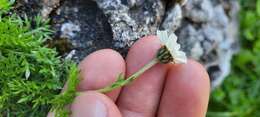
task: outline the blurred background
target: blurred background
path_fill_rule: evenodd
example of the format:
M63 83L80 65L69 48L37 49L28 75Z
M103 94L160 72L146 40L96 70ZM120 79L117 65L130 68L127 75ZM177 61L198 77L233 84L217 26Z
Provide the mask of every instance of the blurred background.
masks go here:
M239 32L240 45L241 45L240 51L233 58L232 63L232 67L231 72L224 81L224 83L213 91L210 100L209 109L207 115L209 117L259 117L260 115L260 54L260 0L239 0L240 5L239 18L240 25Z

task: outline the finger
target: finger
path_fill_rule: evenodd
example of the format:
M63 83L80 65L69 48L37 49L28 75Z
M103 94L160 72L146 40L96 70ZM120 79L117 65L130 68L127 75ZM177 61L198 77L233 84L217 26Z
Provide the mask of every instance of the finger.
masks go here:
M205 117L206 112L208 103L210 89L209 78L207 73L203 66L196 62L191 60L189 60L187 64L173 65L169 71L168 74L164 90L160 104L159 111L158 113L159 117Z
M87 91L89 92L84 92L77 96L71 106L71 112L72 110L71 117L122 117L118 109L112 100L103 94L92 91Z
M131 84L123 88L123 89L118 100L118 105L121 112L124 117L140 117L138 116L146 117L150 117L155 115L160 98L160 97L162 90L165 74L166 76L167 67L166 65L158 64L152 68L147 71ZM159 41L156 36L149 36L143 38L138 41L131 47L126 59L127 65L127 76L128 76L139 70L142 67L149 62L154 58L157 51L161 46Z
M81 80L78 89L81 91L91 90L95 90L103 88L106 86L108 86L117 80L117 76L121 73L125 73L125 64L124 60L121 55L117 52L113 50L109 49L104 49L95 52L86 57L80 64L79 66L80 70L80 74ZM106 94L113 100L117 100L115 99L119 96L120 88Z
M110 49L104 49L95 52L86 57L80 64L79 66L80 70L80 74L81 80L77 90L81 91L94 90L102 88L111 84L115 81L116 81L116 77L121 73L125 73L125 62L121 55L115 51ZM106 94L108 96L113 100L115 101L118 96L121 89L120 88ZM54 113L50 112L49 114L48 112L48 117L54 117ZM66 90L66 84L63 89L63 91Z

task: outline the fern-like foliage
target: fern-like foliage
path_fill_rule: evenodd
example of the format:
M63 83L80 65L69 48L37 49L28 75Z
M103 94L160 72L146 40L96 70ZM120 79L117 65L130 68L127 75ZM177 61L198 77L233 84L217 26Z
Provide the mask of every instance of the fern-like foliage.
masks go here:
M14 0L0 0L0 15L10 10L12 6L12 4L16 1Z
M76 65L73 62L64 60L57 56L57 53L55 49L48 48L43 44L46 39L48 39L50 34L52 33L47 22L43 21L39 16L31 20L25 17L21 18L14 15L12 16L0 17L0 117L13 117L17 116L22 117L43 117L47 115L48 111L52 108L52 110L57 112L57 114L62 113L68 114L68 111L63 108L68 104L71 103L76 95L76 90L75 88L78 82L77 76L78 72ZM63 93L59 94L68 78L68 89Z

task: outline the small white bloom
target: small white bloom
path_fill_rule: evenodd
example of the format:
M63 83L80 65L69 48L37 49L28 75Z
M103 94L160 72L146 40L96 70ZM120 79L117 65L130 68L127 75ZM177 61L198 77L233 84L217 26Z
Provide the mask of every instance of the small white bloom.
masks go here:
M158 36L160 40L162 45L165 46L168 51L169 51L170 55L173 59L172 63L185 63L187 62L187 58L185 53L184 52L180 50L180 44L177 43L177 36L173 33L169 35L168 36L167 31L159 31L158 29L157 33L157 37Z

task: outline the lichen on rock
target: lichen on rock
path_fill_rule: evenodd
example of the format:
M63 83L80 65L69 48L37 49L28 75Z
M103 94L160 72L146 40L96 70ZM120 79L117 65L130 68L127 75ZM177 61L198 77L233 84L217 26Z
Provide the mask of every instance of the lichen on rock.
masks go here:
M90 53L96 50L104 48L110 48L115 49L124 55L126 54L128 49L135 41L144 36L154 34L159 29L164 29L170 32L175 32L179 38L179 42L182 46L182 50L186 52L188 56L201 62L207 69L211 78L212 87L218 86L228 74L230 70L230 63L232 56L237 50L237 31L238 27L237 20L237 15L239 8L238 1L234 0L151 0L76 0L58 0L51 2L47 0L43 0L46 2L35 2L31 4L34 6L42 6L36 10L31 11L42 13L43 16L51 18L53 28L56 32L54 36L56 40L62 40L66 39L73 46L67 51L61 53L65 56L68 55L78 62ZM72 23L75 30L68 30L63 26L67 27L68 23ZM30 14L30 11L25 10L28 14Z
M150 1L142 2L144 0L121 0L123 1L117 0L95 0L97 3L99 7L105 14L108 18L108 22L110 23L113 33L113 39L116 41L115 46L116 47L122 48L129 47L134 41L143 36L151 34L154 34L157 29L158 28L162 18L163 12L164 14L162 2L159 0ZM121 3L124 2L125 4Z
M226 0L225 6L223 5L223 1L219 0L189 0L183 8L184 15L183 24L177 31L177 35L179 35L180 41L184 47L183 49L192 57L198 60L205 65L209 73L211 80L212 88L216 87L221 84L225 77L229 74L230 70L230 64L233 54L237 52L237 48L238 43L237 32L238 27L237 20L237 14L239 9L237 1L233 0ZM199 46L203 50L203 54L197 55L199 54L194 52L194 47L197 47L197 51Z

